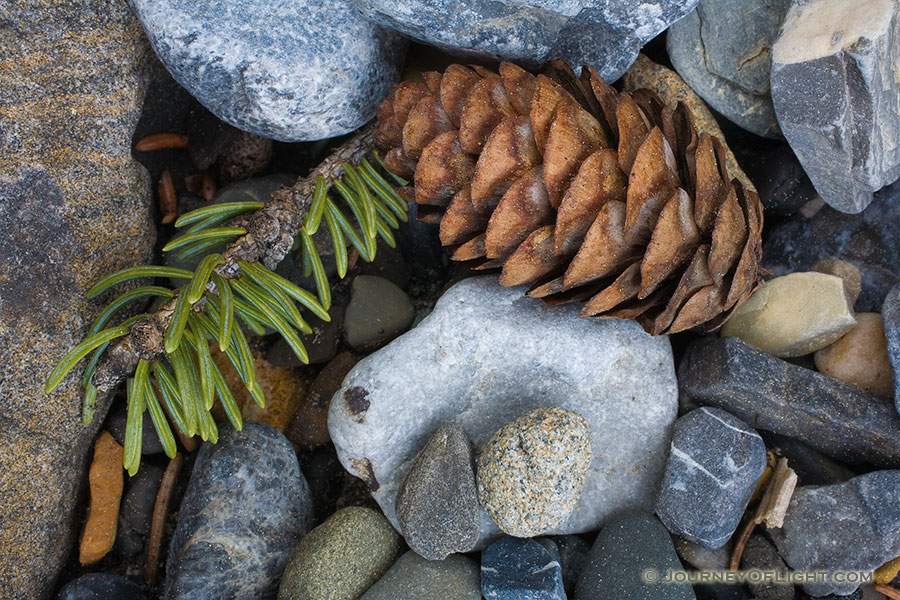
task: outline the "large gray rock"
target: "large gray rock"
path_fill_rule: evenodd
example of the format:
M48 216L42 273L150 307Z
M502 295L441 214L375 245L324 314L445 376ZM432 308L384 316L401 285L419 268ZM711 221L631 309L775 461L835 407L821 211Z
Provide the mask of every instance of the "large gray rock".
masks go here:
M900 413L900 283L887 294L882 310L882 317L887 344L888 354L893 372L894 394L895 406Z
M269 138L286 141L304 141L332 137L352 131L373 118L378 104L398 77L407 43L399 36L367 22L347 1L280 0L273 2L254 0L235 0L223 5L185 0L129 0L158 55L176 80L218 117L240 129Z
M792 498L782 528L768 530L785 562L795 571L825 571L831 573L842 570L869 573L900 554L900 471L877 471L856 477L845 483L830 486L797 488ZM829 594L847 595L856 590L860 582L849 580L806 583L803 588L812 596L823 596Z
M737 527L766 464L765 446L760 436L739 419L720 409L703 407L690 412L676 421L665 473L656 502L656 513L669 531L686 539L712 549L720 548L730 539Z
M332 400L328 421L331 435L343 466L364 479L388 518L396 524L395 503L396 492L416 454L440 425L450 420L460 423L472 441L477 454L496 431L528 411L554 405L580 414L591 427L593 458L580 499L571 517L553 531L560 534L593 530L609 515L624 508L643 507L650 510L667 451L670 426L676 415L676 384L668 338L648 336L634 321L581 319L576 306L552 307L524 296L522 288L501 288L491 276L457 282L438 302L433 312L414 329L357 364ZM482 511L480 544L495 536L499 530Z
M291 445L281 433L266 424L246 421L241 432L230 429L221 432L218 444L204 444L195 462L168 554L164 596L166 600L198 598L275 598L279 580L295 546L311 525L313 509L311 494Z
M513 60L534 66L554 58L564 58L575 68L585 64L595 67L608 82L618 79L633 62L642 46L692 9L699 0L621 0L597 2L586 0L520 0L505 2L482 0L462 2L458 0L354 0L354 4L373 21L418 40L450 51L483 58Z
M775 110L783 133L803 165L818 193L829 205L842 212L855 213L862 211L873 199L873 192L900 178L900 145L896 141L900 135L900 81L896 74L900 66L900 6L893 0L874 0L861 4L839 0L793 0L778 40L772 48L771 91Z
M82 516L78 496L92 442L108 408L108 401L98 401L92 426L81 426L82 391L77 368L53 394L44 393L45 380L61 358L81 340L103 303L85 299L85 292L99 279L116 270L151 260L155 231L151 216L151 191L146 170L132 159L130 145L148 78L149 50L136 19L121 1L105 0L90 3L29 0L3 4L0 44L0 288L0 458L0 595L5 599L47 598L77 536Z
M792 364L755 349L737 338L707 338L691 344L679 366L678 381L683 401L719 407L738 417L755 429L763 429L799 439L814 448L836 459L850 463L892 467L900 465L900 416L886 399L812 370Z
M758 135L775 138L781 137L770 94L771 47L777 38L782 20L791 0L701 0L696 9L672 26L667 33L667 48L672 64L685 81L714 109L736 124Z
M767 238L764 244L763 264L777 276L799 271L809 271L822 259L840 259L850 262L860 270L862 279L862 290L854 308L860 312L880 312L887 291L900 280L900 181L876 193L874 202L862 213L851 215L842 213L826 206L809 219L799 215L767 228Z

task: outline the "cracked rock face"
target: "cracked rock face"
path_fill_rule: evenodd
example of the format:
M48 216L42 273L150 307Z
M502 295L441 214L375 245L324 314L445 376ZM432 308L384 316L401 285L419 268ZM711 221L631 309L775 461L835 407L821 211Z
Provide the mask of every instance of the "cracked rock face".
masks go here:
M428 44L450 51L491 60L513 60L535 67L550 59L563 58L572 66L591 65L609 82L617 80L634 61L643 45L690 11L698 0L623 0L596 2L585 0L518 0L502 2L483 0L464 2L465 10L461 10L459 0L353 0L357 8L376 23Z
M900 178L900 76L900 7L894 0L864 0L858 3L839 0L794 0L785 18L781 35L772 49L771 89L775 110L783 132L821 197L832 207L843 212L859 213L872 201L874 192Z
M593 457L585 478L584 490L571 516L549 533L572 533L596 529L611 513L630 508L650 509L665 461L670 427L677 414L677 387L668 338L648 336L634 321L581 319L576 306L552 307L524 296L523 288L501 288L492 276L465 280L449 288L423 323L360 362L348 375L332 401L327 424L343 467L365 480L387 517L397 526L395 494L419 451L444 423L454 421L462 425L478 456L495 431L534 409L554 406L579 413L591 428ZM500 533L490 517L481 510L479 548ZM366 406L356 401L365 392Z

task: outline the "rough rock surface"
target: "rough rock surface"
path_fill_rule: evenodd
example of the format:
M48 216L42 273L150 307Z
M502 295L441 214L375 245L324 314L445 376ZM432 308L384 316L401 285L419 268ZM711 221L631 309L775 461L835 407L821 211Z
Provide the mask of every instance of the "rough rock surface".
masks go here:
M670 532L712 549L722 547L734 533L766 464L766 448L759 435L739 419L721 409L704 407L690 412L676 421L665 472L656 503L656 513Z
M888 354L893 373L894 397L894 402L898 412L900 412L900 283L890 291L885 300L882 311L883 324L887 343Z
M465 10L454 0L354 0L354 4L368 17L379 24L396 30L412 38L450 51L490 59L506 59L536 66L550 59L563 58L572 66L593 65L608 82L615 81L631 65L643 45L691 10L698 0L624 0L598 3L587 0L521 0L514 2L480 0L465 2Z
M240 129L281 141L303 141L333 137L355 130L373 117L377 106L399 75L406 43L401 37L367 22L348 2L338 0L314 1L278 0L274 2L239 0L222 5L184 0L130 0L157 54L175 79L215 115Z
M854 309L863 312L879 312L888 290L900 281L900 217L900 181L875 194L876 200L860 214L845 214L825 206L810 219L799 215L767 228L767 238L764 245L763 265L777 276L793 272L810 270L821 259L840 259L848 261L861 270L862 290Z
M795 490L782 528L768 530L780 554L791 568L798 571L839 570L870 572L892 559L900 555L900 470L870 472L838 485L815 487L802 487ZM821 596L832 593L842 595L851 594L860 583L829 582L808 583L803 586L810 595Z
M417 452L440 425L451 420L460 423L478 452L496 431L523 414L540 407L556 406L579 413L592 428L593 460L586 478L584 491L573 515L553 533L571 533L594 529L612 513L627 508L643 507L649 510L665 462L670 426L676 415L676 384L668 338L648 336L634 321L618 320L595 321L578 317L578 307L552 307L524 296L523 288L501 288L493 277L480 277L459 282L442 295L433 312L415 328L357 364L331 402L329 429L343 467L364 479L388 518L396 524L395 495ZM480 544L497 535L497 528L482 511Z
M763 429L799 439L827 455L850 464L868 464L887 467L900 466L900 449L896 441L900 436L900 417L892 406L881 397L801 366L794 365L755 349L736 338L701 339L690 345L679 367L678 380L682 399L701 404L719 407L733 414L755 429Z
M0 546L0 596L7 598L39 598L47 596L77 536L73 499L87 470L87 455L109 404L99 401L92 426L81 426L81 388L74 373L50 396L43 391L46 378L58 361L81 339L102 303L85 299L85 291L100 278L117 269L149 261L155 234L150 215L151 194L146 170L131 158L130 144L146 83L149 52L136 19L123 1L100 0L91 4L29 0L5 4L0 42L0 242L0 345L5 351L0 367Z
M439 561L427 560L411 550L401 556L379 580L359 600L481 600L480 575L478 565L471 559L462 555L453 555Z
M441 427L418 454L397 494L397 515L402 534L411 548L427 560L441 560L453 553L469 552L477 542L480 528L480 517L471 444L461 426L455 422Z
M168 600L217 597L274 598L279 579L294 547L311 525L313 508L310 491L291 445L281 433L263 423L245 422L240 432L229 428L221 431L218 444L205 443L196 459L171 542L167 562L164 598Z
M829 205L842 212L859 213L873 200L873 192L900 178L900 145L896 141L900 135L900 81L896 74L900 64L900 7L894 0L870 0L861 4L841 0L793 0L779 38L772 49L771 91L775 109L783 133L800 160L819 194Z
M781 137L770 94L771 49L791 0L701 0L695 9L668 30L666 39L669 56L677 71L710 106L736 124L758 135L769 137Z

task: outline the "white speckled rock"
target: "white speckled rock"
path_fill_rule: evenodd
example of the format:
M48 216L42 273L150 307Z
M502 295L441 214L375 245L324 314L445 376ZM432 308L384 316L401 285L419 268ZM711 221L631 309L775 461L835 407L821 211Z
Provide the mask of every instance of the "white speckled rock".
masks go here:
M433 312L415 328L357 364L331 402L328 427L343 466L366 481L387 517L396 525L395 494L418 451L444 422L456 421L464 427L477 453L498 429L535 408L556 406L579 413L591 427L593 457L579 502L571 516L550 533L573 533L595 529L611 514L627 508L651 509L666 458L671 426L677 411L677 388L669 339L649 336L634 321L581 319L576 306L554 307L524 296L524 288L501 288L492 276L458 282L439 300ZM489 516L482 512L480 546L499 533Z
M232 0L216 3L181 0L129 0L155 50L173 77L216 116L240 129L282 141L306 141L332 137L351 132L374 117L376 107L399 76L407 43L398 35L368 22L345 0Z

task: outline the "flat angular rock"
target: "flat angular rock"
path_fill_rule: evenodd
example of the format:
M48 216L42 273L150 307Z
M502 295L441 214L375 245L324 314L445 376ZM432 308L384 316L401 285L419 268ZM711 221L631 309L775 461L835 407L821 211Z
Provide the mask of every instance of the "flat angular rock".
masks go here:
M0 343L5 357L0 362L0 580L8 598L47 598L78 537L81 516L75 499L87 475L89 451L110 403L100 397L91 426L81 425L82 389L79 380L81 366L68 375L58 389L49 395L43 390L48 375L63 356L83 338L96 314L123 289L89 302L85 292L101 278L117 270L151 260L155 236L150 185L146 170L131 157L131 142L149 76L149 51L138 23L127 4L119 0L85 3L29 0L3 4L3 32L0 36L0 239Z
M775 110L783 133L800 160L819 194L829 205L842 212L859 213L873 200L873 192L900 178L900 146L896 142L900 134L900 82L896 75L900 62L900 8L894 0L875 0L861 4L837 0L794 0L785 18L780 36L772 49L771 90Z
M576 588L574 600L593 600L609 598L637 600L696 600L690 584L658 583L670 569L679 571L683 569L673 546L671 538L667 530L654 515L645 513L633 513L618 516L606 523L594 543Z
M411 549L428 560L441 560L453 553L469 552L479 540L480 517L471 444L461 426L454 422L441 427L418 454L397 494L397 516L401 531Z
M763 265L778 276L794 272L811 270L822 259L840 259L850 262L860 270L862 290L854 309L863 312L879 312L888 290L900 281L900 210L900 181L875 194L876 201L860 214L845 214L825 205L811 219L798 215L767 228L767 238L764 244Z
M701 339L690 345L679 367L678 379L682 398L701 405L716 406L733 414L755 429L763 429L798 439L827 455L849 464L867 464L884 467L900 466L900 418L892 405L883 398L804 367L794 365L753 348L737 338Z
M774 138L781 137L770 94L770 76L771 48L778 36L781 23L791 0L702 0L693 11L670 27L666 37L668 53L673 65L685 81L714 109L736 124L758 135Z
M197 456L169 549L163 597L167 600L222 597L274 598L279 579L297 542L310 528L313 510L310 492L290 443L281 433L263 423L245 422L241 432L230 429L222 430L217 444L205 443Z
M841 484L818 487L801 487L795 490L782 528L768 530L780 554L791 568L796 571L839 570L870 572L900 554L900 470L869 472ZM857 589L859 582L845 582L830 581L804 584L803 588L812 596L831 594L847 595Z
M626 508L651 508L668 449L669 428L677 413L676 385L668 338L648 336L634 321L581 319L576 306L552 307L524 296L523 288L501 288L493 276L460 281L444 294L431 314L415 328L357 364L333 399L327 424L343 467L365 480L388 519L396 524L395 495L418 451L441 425L452 420L462 425L478 454L494 433L523 414L541 407L555 406L579 413L591 427L593 457L583 492L572 516L551 533L572 533L593 530L610 515ZM498 529L483 511L479 544L497 536Z
M734 336L761 350L780 357L794 357L806 355L821 349L836 341L856 325L856 320L841 278L823 273L808 272L790 274L770 280L754 292L750 298L738 307L721 331L723 337Z
M739 419L721 409L703 407L690 412L676 421L665 472L656 503L656 513L670 532L712 549L722 547L734 533L766 464L766 452L764 443L758 434Z
M497 2L482 0L467 2L463 11L459 3L452 0L425 1L419 0L354 0L354 5L373 21L422 42L453 52L489 59L506 59L536 66L550 59L563 58L572 66L587 64L593 65L608 82L615 81L631 65L643 45L691 10L698 0L625 0L600 4L586 0L526 0L514 2Z
M179 0L156 1L132 0L132 6L160 58L175 79L215 115L239 129L282 141L304 141L333 137L353 131L374 117L375 109L400 74L406 43L401 37L367 22L349 3L337 0L260 2L256 0L240 0L229 3L226 11L220 5Z
M453 555L441 560L428 560L419 556L416 552L410 551L401 556L379 580L359 600L482 600L479 567L472 559L461 555Z
M493 542L482 552L481 575L481 591L486 600L566 600L558 551L551 540L543 540L543 545L539 540L508 537L503 537Z
M898 412L900 412L900 283L889 292L885 300L882 312L883 323L887 344L888 354L893 373L894 397L894 402Z

